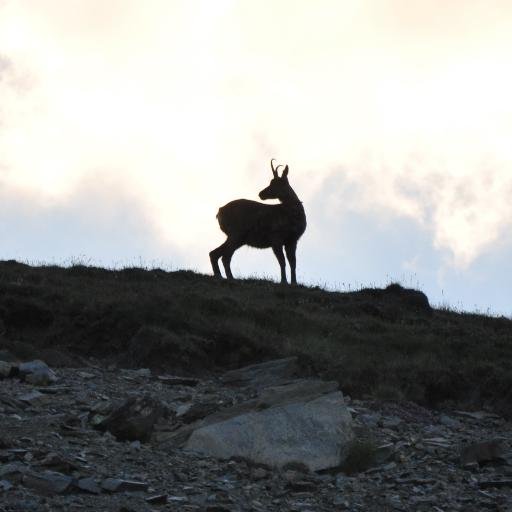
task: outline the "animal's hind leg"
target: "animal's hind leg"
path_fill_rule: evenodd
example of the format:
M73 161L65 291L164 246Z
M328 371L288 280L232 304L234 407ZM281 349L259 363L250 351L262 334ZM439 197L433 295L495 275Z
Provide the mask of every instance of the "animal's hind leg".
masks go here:
M225 271L227 279L234 279L231 271L230 264L233 254L237 249L243 245L237 241L232 239L229 239L225 242L222 257L222 261Z
M280 245L275 245L277 246L272 246L273 251L279 263L281 271L281 283L287 283L285 261L285 257L283 251L283 247Z
M214 275L216 277L222 278L218 262L219 258L221 257L224 252L227 241L220 246L213 250L209 253L211 263Z

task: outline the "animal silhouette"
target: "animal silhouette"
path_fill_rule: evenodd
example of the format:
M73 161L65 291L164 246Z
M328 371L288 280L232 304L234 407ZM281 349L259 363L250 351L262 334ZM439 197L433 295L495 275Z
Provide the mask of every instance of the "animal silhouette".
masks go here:
M296 285L296 249L298 241L306 229L306 217L304 208L302 203L288 181L289 168L286 164L281 176L277 175L280 166L274 169L273 160L270 161L273 177L269 185L258 194L261 200L278 199L280 204L270 205L255 201L244 199L238 199L230 202L219 209L217 216L220 228L227 236L226 241L221 245L209 253L214 275L222 278L218 261L221 257L227 279L233 279L230 264L234 251L245 245L256 248L272 248L280 266L282 283L287 283L285 258L283 248L289 263L291 272L291 283Z

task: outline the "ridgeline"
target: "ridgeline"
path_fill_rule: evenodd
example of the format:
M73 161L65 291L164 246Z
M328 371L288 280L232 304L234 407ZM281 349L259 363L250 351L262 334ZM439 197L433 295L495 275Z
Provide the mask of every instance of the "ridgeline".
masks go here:
M298 355L305 371L339 381L342 390L354 398L409 400L428 406L490 407L508 417L512 417L512 320L431 308L425 294L393 284L384 289L365 289L350 293L328 292L319 288L285 286L262 280L226 281L188 271L169 272L131 268L116 271L78 265L67 268L52 266L33 267L12 261L0 262L0 348L4 358L13 355L24 360L39 358L54 366L80 366L90 358L123 367L151 367L188 375L210 375L218 371L281 356Z

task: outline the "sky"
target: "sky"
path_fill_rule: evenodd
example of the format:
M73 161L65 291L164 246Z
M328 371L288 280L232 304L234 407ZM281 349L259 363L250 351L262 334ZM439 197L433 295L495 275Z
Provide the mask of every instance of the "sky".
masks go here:
M40 0L36 1L0 0L0 258L36 263L82 263L114 267L140 265L211 272L208 252L225 240L215 218L218 207L235 198L253 199L271 181L270 158L290 166L290 182L305 206L309 226L298 247L298 281L342 291L397 282L424 290L433 305L511 316L512 204L512 4L507 0L303 0ZM242 248L233 256L234 276L279 278L278 266L271 251Z

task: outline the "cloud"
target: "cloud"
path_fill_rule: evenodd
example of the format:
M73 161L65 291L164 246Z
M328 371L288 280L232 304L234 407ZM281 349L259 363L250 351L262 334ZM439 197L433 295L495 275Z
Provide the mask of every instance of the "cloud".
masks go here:
M2 242L2 259L16 259L21 261L67 263L77 260L96 265L112 266L137 265L155 265L167 268L177 268L186 266L187 260L181 251L170 243L163 242L150 214L150 209L143 198L139 197L135 188L128 185L123 187L111 177L98 174L81 181L78 187L66 196L51 200L36 190L18 189L0 182L0 238Z
M512 176L508 175L505 165L494 162L476 162L454 174L435 168L430 168L421 161L418 165L412 160L402 167L379 169L373 168L371 162L362 165L358 171L333 170L314 200L318 201L323 197L323 201L330 209L330 214L339 216L347 212L372 213L377 220L391 216L406 217L416 220L419 229L426 229L430 232L434 247L447 251L452 256L445 262L461 268L466 268L480 255L505 239L511 239L512 215L512 204L509 199L512 191Z

